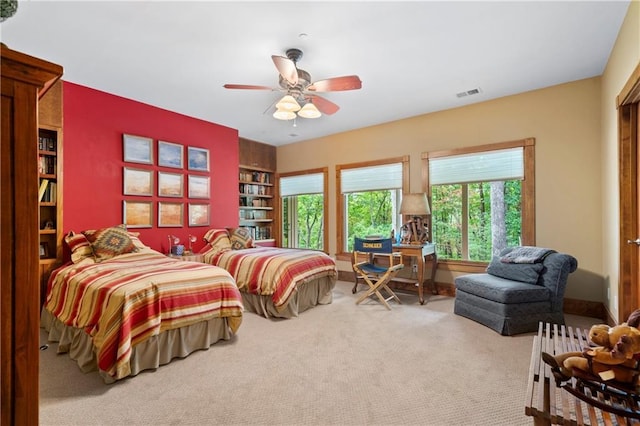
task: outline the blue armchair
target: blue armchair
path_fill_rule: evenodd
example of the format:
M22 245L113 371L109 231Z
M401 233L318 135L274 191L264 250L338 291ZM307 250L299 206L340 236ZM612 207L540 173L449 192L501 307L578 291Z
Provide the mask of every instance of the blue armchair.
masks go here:
M514 259L503 261L522 247L511 247L503 250L499 256L495 256L487 268L487 273L465 275L455 278L456 292L454 306L454 313L466 317L491 328L502 335L511 335L536 331L540 321L560 324L564 324L563 301L568 275L577 269L577 261L573 256L556 252L548 249L541 258L533 263L511 263Z

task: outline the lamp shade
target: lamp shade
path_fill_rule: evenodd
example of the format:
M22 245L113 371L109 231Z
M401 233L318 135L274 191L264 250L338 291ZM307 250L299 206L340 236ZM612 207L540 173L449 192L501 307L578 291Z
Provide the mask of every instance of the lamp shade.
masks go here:
M404 194L402 200L400 210L400 214L407 215L416 216L429 215L431 214L428 202L425 193L411 193L409 194Z
M320 112L314 104L310 102L306 103L298 113L298 115L304 118L317 118L321 116Z
M275 112L274 111L273 117L280 120L290 120L295 118L296 116L295 112L278 108Z
M295 112L299 110L301 108L299 104L292 95L286 95L276 104L276 108L280 110L292 111Z

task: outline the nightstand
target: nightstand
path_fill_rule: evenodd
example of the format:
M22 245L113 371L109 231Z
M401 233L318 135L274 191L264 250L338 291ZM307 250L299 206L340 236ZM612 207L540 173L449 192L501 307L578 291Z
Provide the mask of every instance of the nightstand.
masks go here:
M197 262L204 263L204 256L201 254L193 253L195 254L189 254L177 255L171 254L167 256L169 257L185 261Z

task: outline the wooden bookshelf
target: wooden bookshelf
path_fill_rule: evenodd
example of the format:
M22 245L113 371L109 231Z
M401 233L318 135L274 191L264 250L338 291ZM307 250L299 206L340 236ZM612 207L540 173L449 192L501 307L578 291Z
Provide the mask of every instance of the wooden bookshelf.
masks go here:
M274 221L277 202L275 195L275 161L275 148L276 147L240 138L239 193L239 222L240 226L248 228L252 234L255 242L262 245L276 245L276 227Z

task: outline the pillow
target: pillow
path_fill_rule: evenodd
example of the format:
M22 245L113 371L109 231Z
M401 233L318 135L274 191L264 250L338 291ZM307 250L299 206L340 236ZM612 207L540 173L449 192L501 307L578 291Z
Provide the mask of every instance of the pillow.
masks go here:
M511 280L532 284L537 284L538 282L539 276L545 266L541 263L507 263L501 262L500 257L494 256L487 268L487 272L492 275Z
M134 244L129 236L125 225L119 225L114 227L98 229L99 230L82 231L91 245L96 262L100 262L114 257L121 254L136 252L139 250Z
M139 238L140 233L138 232L130 232L129 230L128 234L135 247L139 249L143 249L150 248L142 242Z
M211 246L212 250L207 250L207 252L213 251L215 253L225 250L231 250L231 241L229 238L229 232L225 229L211 229L203 236L204 240Z
M90 243L84 234L76 234L71 230L64 238L70 250L71 254L71 261L74 263L78 263L86 259L90 259L95 262L93 251Z
M251 233L249 229L241 227L237 228L229 228L231 248L235 250L255 247Z

